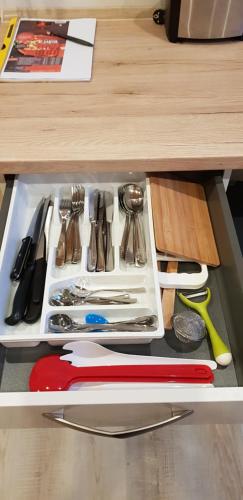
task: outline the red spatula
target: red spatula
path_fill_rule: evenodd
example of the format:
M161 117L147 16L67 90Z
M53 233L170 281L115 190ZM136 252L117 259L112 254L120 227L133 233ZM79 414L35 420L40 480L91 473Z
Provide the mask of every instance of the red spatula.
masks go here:
M139 365L75 367L66 361L60 360L60 356L56 355L51 355L42 358L36 362L31 372L29 383L30 391L62 391L66 390L73 384L79 382L141 382L162 383L166 382L189 383L212 383L214 379L213 373L209 367L204 365L164 365Z

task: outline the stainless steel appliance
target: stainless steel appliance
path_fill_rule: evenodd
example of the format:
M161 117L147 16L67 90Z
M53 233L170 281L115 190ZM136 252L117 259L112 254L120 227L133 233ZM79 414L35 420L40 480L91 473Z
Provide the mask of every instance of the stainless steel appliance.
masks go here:
M167 36L171 42L190 41L222 41L228 39L238 40L243 38L243 0L167 0L165 10L157 10L154 14L154 20L159 24L165 24Z

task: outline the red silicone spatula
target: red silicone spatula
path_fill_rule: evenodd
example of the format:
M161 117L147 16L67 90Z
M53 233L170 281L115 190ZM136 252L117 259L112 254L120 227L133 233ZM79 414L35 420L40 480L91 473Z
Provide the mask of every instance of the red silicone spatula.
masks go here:
M139 365L112 366L78 367L73 366L66 361L60 360L60 356L56 355L51 355L42 358L36 362L31 372L29 383L30 391L61 391L66 390L73 384L77 382L143 382L160 383L166 382L189 383L212 383L214 379L213 373L208 366L200 365Z

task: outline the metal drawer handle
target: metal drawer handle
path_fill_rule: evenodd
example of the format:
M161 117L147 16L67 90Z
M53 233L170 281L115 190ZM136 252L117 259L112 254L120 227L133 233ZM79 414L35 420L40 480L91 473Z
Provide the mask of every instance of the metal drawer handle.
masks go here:
M95 428L89 427L72 422L64 418L64 409L57 412L49 413L43 413L44 417L49 419L60 424L75 430L81 431L86 433L101 436L121 438L131 437L151 431L178 421L192 414L193 414L193 410L185 410L177 411L171 410L171 417L166 420L136 428L130 428L132 429L113 431L103 430Z

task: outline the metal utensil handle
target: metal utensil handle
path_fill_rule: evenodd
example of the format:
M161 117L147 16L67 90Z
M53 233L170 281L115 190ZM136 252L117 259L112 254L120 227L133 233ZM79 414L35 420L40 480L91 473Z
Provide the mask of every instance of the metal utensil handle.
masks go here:
M74 233L74 215L72 212L71 217L67 228L66 235L66 256L65 261L69 263L73 262L72 261L73 253Z
M141 324L132 324L124 325L126 324L119 325L99 324L87 324L87 325L83 327L67 330L67 332L88 332L86 333L97 331L122 332L134 332L143 333L152 332L156 331L156 327Z
M143 227L138 214L136 214L134 218L135 220L135 239L134 237L135 243L135 262L137 266L141 267L145 265L147 261L146 254L146 247L144 234Z
M97 236L97 265L96 270L99 272L105 271L105 257L104 248L103 229L103 221L98 221Z
M130 222L130 217L127 213L126 215L125 223L124 227L122 239L120 247L120 257L124 260L125 260L125 256L127 244L128 235Z
M96 324L98 323L90 324L80 324L76 326L70 327L71 328L66 331L82 331L86 330L91 331L95 330L118 331L120 330L125 331L139 331L137 332L153 331L156 329L153 325L141 323L130 323L120 322L122 323L106 324Z
M79 213L78 213L74 215L74 219L73 238L73 248L72 263L75 264L80 262L81 260L81 245L79 227Z
M57 412L49 413L43 413L42 415L43 417L60 424L72 429L91 434L100 436L120 438L119 439L140 435L177 422L186 417L193 414L193 410L182 410L176 411L171 408L171 415L168 419L151 424L144 425L144 426L121 430L114 431L110 430L103 430L98 428L86 426L81 424L76 423L66 419L65 420L64 409Z
M118 298L120 297L90 297L80 302L82 304L86 304L84 303L91 304L119 304L133 304L137 303L137 299L133 298L128 298L124 296L122 299L122 297Z
M88 250L88 255L87 260L88 260L87 264L87 268L89 272L92 272L96 270L97 258L97 251L96 232L96 223L95 221L91 221L91 225L90 240Z
M84 296L84 298L95 294L103 292L128 293L142 293L146 292L146 288L144 287L139 287L129 288L123 287L125 288L102 288L94 290L87 291L87 292Z
M68 333L73 332L90 332L98 330L105 331L110 331L114 332L121 331L138 332L142 333L155 331L156 327L151 325L145 324L134 323L108 324L100 324L94 323L96 324L83 324L73 325L66 329L58 326L59 325L54 325L50 324L49 326L51 331L55 333L63 333L64 331Z
M64 220L63 219L62 224L61 231L59 239L58 244L56 251L56 266L59 267L63 267L65 262L66 244L66 221Z
M105 269L108 273L109 272L113 271L114 267L114 259L112 243L111 227L111 223L107 222L106 225L106 260Z
M125 288L118 288L102 289L98 289L92 292L92 294L102 292L116 292L133 293L144 293L146 292L146 288L144 287L139 287L129 288L123 287Z
M134 216L131 215L130 218L128 234L127 243L125 254L125 262L128 264L134 264Z

